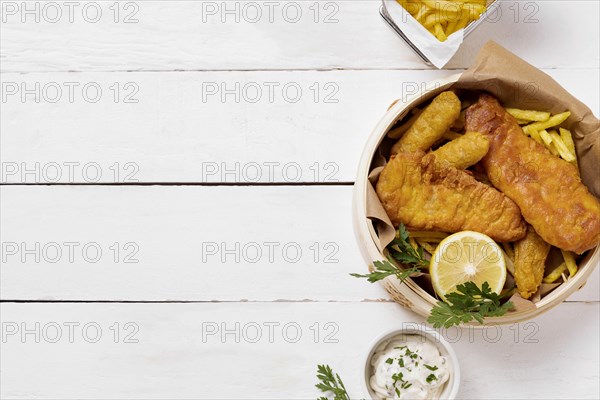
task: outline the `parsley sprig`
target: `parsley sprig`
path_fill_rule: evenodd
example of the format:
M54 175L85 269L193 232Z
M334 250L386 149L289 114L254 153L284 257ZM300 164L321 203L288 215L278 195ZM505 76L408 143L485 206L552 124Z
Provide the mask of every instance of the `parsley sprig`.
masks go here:
M389 253L388 260L373 262L373 272L366 274L362 274L352 273L351 276L359 278L367 278L369 282L373 283L381 280L389 276L396 276L402 283L407 278L416 273L421 272L421 269L429 267L429 261L425 259L422 247L413 248L409 241L409 233L403 224L401 223L394 239L387 247ZM395 261L410 266L409 268L401 269L395 263Z
M409 235L408 231L404 225L400 224L394 239L387 247L390 252L390 254L394 259L403 264L411 265L420 268L429 268L429 261L424 256L424 252L422 247L418 246L416 250L409 242Z
M501 305L501 297L496 293L492 291L488 283L484 282L481 289L473 282L467 282L457 286L456 291L446 295L446 301L439 301L433 309L427 321L432 324L434 328L446 328L475 320L482 324L485 317L492 317L501 316L514 307L511 301Z
M321 383L314 385L323 392L328 392L333 394L334 396L333 400L351 400L342 381L340 377L337 373L334 373L329 365L318 365L317 370L317 377ZM323 396L317 400L328 400L328 398Z
M416 267L405 269L401 269L396 266L391 260L385 261L376 261L373 263L374 271L368 274L361 274L353 273L349 275L359 278L367 278L368 281L372 283L379 281L389 276L395 276L402 282L407 278L413 274L420 272L420 269Z

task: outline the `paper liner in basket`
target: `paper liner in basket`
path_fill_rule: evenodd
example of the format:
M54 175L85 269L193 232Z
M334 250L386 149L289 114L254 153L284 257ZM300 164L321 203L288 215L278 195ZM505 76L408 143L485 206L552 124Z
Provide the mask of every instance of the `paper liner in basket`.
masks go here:
M550 111L554 114L569 110L571 115L565 124L572 132L578 157L581 179L596 197L600 197L600 176L598 168L600 164L600 122L588 107L573 96L549 76L494 42L490 41L481 50L474 65L464 72L459 79L450 89L461 89L487 91L495 96L507 107ZM378 237L374 240L381 252L394 238L395 230L374 189L375 184L387 160L378 150L372 163L367 186L367 217L373 221ZM535 303L559 285L555 284L542 284L537 293L532 297L532 301L523 299L517 294L511 299L517 312L535 308Z

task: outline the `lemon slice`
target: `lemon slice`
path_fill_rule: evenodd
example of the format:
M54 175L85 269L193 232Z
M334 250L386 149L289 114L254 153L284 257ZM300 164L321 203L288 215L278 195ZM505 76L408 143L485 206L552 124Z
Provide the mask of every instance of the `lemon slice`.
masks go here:
M480 289L485 281L494 293L500 293L506 280L506 267L504 257L501 249L497 243L489 237L481 233L470 231L463 231L449 236L439 243L430 261L430 274L435 292L444 299L446 295L455 291L458 285L472 280Z

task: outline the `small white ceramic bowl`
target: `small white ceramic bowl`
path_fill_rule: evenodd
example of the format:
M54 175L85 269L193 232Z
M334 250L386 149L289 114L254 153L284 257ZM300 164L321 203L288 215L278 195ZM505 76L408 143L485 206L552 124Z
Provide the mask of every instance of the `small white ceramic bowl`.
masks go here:
M435 330L421 326L413 328L396 329L385 332L375 339L369 348L364 361L364 375L362 380L363 392L368 399L379 399L372 390L369 382L373 372L373 368L371 365L371 360L376 350L382 343L395 337L401 337L407 335L415 335L423 337L436 345L441 355L445 357L449 364L450 376L443 389L439 399L448 400L455 400L458 393L460 382L460 369L457 357L450 344Z

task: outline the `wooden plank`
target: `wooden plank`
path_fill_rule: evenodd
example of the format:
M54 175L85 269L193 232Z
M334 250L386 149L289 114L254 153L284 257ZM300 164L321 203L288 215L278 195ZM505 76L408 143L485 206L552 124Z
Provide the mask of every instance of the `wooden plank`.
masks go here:
M82 2L72 9L62 3L37 2L28 6L32 13L27 13L21 2L3 2L2 45L2 71L176 70L283 69L372 68L428 68L389 27L379 15L380 1L363 1L239 2L146 1L120 2L116 8L112 2ZM598 2L578 0L570 2L568 14L563 3L554 1L531 2L507 1L501 3L500 12L484 23L470 36L448 67L463 68L471 64L478 49L488 40L495 40L537 66L548 67L599 67L599 30L597 22Z
M4 337L2 341L1 395L3 399L55 398L68 399L217 399L244 398L253 399L316 398L319 394L315 388L317 364L328 364L341 375L352 398L363 398L360 380L365 354L374 338L386 330L407 327L418 327L421 319L393 304L377 303L251 303L203 304L26 304L2 303L0 307ZM598 304L570 303L526 323L486 329L451 329L442 332L452 343L460 362L462 381L458 399L497 399L500 392L507 399L532 399L563 398L594 399L599 397ZM72 343L69 339L69 325L72 326ZM557 373L557 363L566 366ZM39 343L35 342L35 331L39 332ZM22 338L24 328L32 331ZM57 325L62 335L57 338Z
M366 138L392 101L420 91L426 82L452 75L452 71L387 71L215 72L149 73L57 73L1 74L5 97L0 112L0 122L2 171L0 181L9 183L134 182L352 182ZM597 93L590 89L600 86L597 69L546 71L598 114L600 109Z
M1 201L3 256L0 279L1 298L13 300L101 300L156 301L171 300L194 301L266 301L281 300L356 301L389 299L382 287L348 276L349 273L367 271L353 234L351 205L352 186L271 187L125 186L2 186L0 190ZM598 268L585 287L569 300L599 301Z
M84 187L57 186L51 187L5 187L1 188L2 238L6 260L2 266L1 294L3 299L142 300L173 300L224 301L289 299L296 300L360 300L386 297L384 289L349 276L349 272L366 271L366 266L355 243L351 215L352 187Z
M418 91L422 83L437 77L448 76L451 72L343 71L322 72L305 71L301 72L218 72L184 73L2 74L3 84L19 92L9 96L1 111L3 182L52 182L59 175L59 182L94 182L100 170L99 181L104 182L316 182L353 181L361 148L368 134L392 101L408 90ZM78 82L73 102L69 102L67 82ZM40 104L32 94L22 97L25 89L34 88L40 87ZM57 91L50 93L52 83L57 83L62 95L60 102L51 103ZM95 103L91 102L95 86L104 95ZM132 95L136 103L125 103L127 94Z

